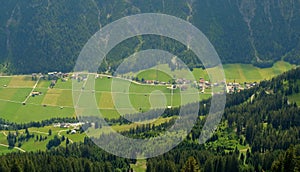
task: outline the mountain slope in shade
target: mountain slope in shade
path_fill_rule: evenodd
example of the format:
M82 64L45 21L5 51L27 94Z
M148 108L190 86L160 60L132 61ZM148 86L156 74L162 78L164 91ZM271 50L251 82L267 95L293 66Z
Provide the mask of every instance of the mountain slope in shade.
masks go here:
M22 0L0 1L0 8L1 12L0 21L0 63L6 64L10 72L17 73L45 72L54 70L67 71L71 70L82 47L91 36L103 26L122 17L139 13L158 12L176 16L191 22L201 30L209 39L215 47L224 63L251 63L262 67L271 65L275 61L284 58L290 62L299 63L300 7L300 0L279 1L271 0L262 1L258 0L202 0L198 1L192 0L149 0L145 1L135 0L76 0L72 1L64 0L59 1L55 0ZM128 40L130 44L120 45L111 56L113 60L109 62L112 67L118 61L132 52L128 51L141 47L145 49L150 48L151 42L160 41L157 37L148 43L144 41L143 46L138 45L142 42L137 39ZM193 55L181 49L178 53L189 61L188 66L199 62L188 59ZM160 48L164 49L175 43L169 40L162 43L158 43ZM115 56L120 54L120 58Z

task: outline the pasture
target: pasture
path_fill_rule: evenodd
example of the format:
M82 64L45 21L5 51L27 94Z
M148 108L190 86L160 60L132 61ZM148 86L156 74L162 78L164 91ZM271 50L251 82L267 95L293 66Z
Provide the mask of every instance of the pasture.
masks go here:
M295 66L283 61L277 61L272 67L268 68L260 68L256 67L251 64L224 64L223 67L227 83L228 82L232 82L234 81L242 83L245 82L258 82L264 80L270 79L274 77L295 67ZM124 76L131 76L138 77L139 79L143 78L146 80L151 80L168 81L172 78L185 78L191 80L197 80L200 78L204 78L205 80L209 80L209 77L207 71L212 71L213 68L203 69L199 68L195 68L191 71L186 69L170 71L172 70L165 64L160 64L148 70L143 71L134 73L129 73Z
M240 83L247 82L258 82L262 80L266 80L270 79L295 67L295 66L283 61L278 61L270 68L259 68L254 66L250 64L227 64L223 65L223 67L227 83L228 82L233 82L235 81ZM193 73L196 79L201 77L206 79L207 81L209 78L207 73L206 70L205 70L197 68L193 70ZM208 72L211 69L207 69Z
M166 73L159 70L149 69L151 70L147 70L143 71L136 76L141 80L143 78L147 78L147 80L156 80L160 81L167 82L171 81L173 76L170 76Z
M32 81L31 76L13 76L11 77L0 77L0 81L1 85L0 90L0 117L10 121L20 123L24 123L32 121L39 121L48 119L56 117L72 117L75 115L74 113L71 88L70 90L53 89L49 89L50 81L40 80L38 84L37 83L37 88L33 89L36 81ZM58 82L58 88L70 88L71 82L67 83L65 87L62 83ZM41 92L41 95L34 96L30 96L32 90L37 92ZM25 105L22 104L27 100ZM27 99L28 95L30 97Z
M23 123L33 121L39 121L56 117L75 117L72 95L72 78L65 81L59 79L53 89L49 88L51 81L41 79L34 88L36 81L32 81L31 76L21 75L16 76L0 77L0 117L12 122ZM122 112L132 113L133 112L145 112L151 109L151 107L159 107L163 108L169 106L175 107L180 105L182 100L179 89L172 90L166 85L148 85L135 83L128 80L120 79L100 75L95 81L95 96L98 107L104 118L117 118L120 116L116 108L116 104L118 108L124 108ZM271 68L261 69L248 64L225 64L224 66L227 82L249 82L258 81L270 78L295 67L285 62L279 61ZM168 82L172 77L181 78L192 79L194 74L197 81L200 77L208 79L206 71L201 69L195 69L191 72L186 70L176 70L172 71L167 65L159 65L154 69L143 71L135 75L140 79L143 78L146 80L157 80ZM203 94L199 94L199 100L207 99L212 95L208 89ZM299 103L298 96L293 96L289 100ZM29 96L33 90L42 94L35 96ZM25 100L26 105L22 105ZM132 109L127 107L132 106Z
M35 81L31 81L31 77L27 76L14 76L10 77L1 77L0 82L4 85L0 87L0 117L13 122L22 123L45 120L50 118L59 117L74 117L75 115L72 96L72 81L71 79L65 82L59 80L53 89L49 89L50 81L46 80L40 80L34 90ZM173 90L173 91L165 86L145 85L129 82L131 81L105 77L101 77L95 80L95 95L99 110L105 118L117 118L120 116L118 112L115 108L116 100L119 102L127 102L121 106L127 108L130 104L134 110L129 109L127 113L140 112L145 112L151 109L151 105L155 108L159 107L164 108L168 106L179 106L181 103L181 98L179 89ZM40 95L30 96L31 91L40 92ZM210 94L207 96L199 96L207 98ZM26 99L26 103L24 106L23 103ZM21 86L23 82L25 86Z
M85 133L67 134L68 128L59 128L51 126L46 126L42 128L30 128L27 130L31 133L29 134L34 134L35 136L27 141L23 142L20 148L25 151L27 152L31 151L46 150L46 146L49 141L49 140L53 139L56 134L60 137L64 136L69 139L71 143L74 142L78 142L83 141L86 135ZM10 149L6 146L8 145L6 137L7 136L2 133L8 134L9 131L1 131L0 136L0 154L4 154L18 151L15 147L14 149ZM37 135L39 139L42 135L43 138L47 137L47 139L44 139L40 141L35 139ZM51 137L48 133L49 129L51 129L52 133ZM65 141L61 143L61 147L66 145ZM26 131L22 130L17 131L22 134ZM14 132L16 131L12 131L10 132Z

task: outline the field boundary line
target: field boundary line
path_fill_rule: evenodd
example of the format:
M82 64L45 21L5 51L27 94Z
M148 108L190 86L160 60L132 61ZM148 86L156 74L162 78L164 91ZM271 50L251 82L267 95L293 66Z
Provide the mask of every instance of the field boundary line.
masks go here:
M13 147L13 148L18 150L22 152L27 152L25 150L18 147ZM0 145L1 146L9 148L9 145L1 144Z
M27 101L30 97L32 93L36 88L41 78L42 77L39 77L32 89L32 90L23 102L24 103L28 102Z
M30 132L41 134L47 134L48 135L50 133L44 132L43 132L35 130L31 130Z

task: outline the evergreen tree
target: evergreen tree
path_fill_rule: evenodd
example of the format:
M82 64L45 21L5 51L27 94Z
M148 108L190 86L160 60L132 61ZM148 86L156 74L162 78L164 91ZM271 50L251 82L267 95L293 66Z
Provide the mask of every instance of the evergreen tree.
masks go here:
M199 172L200 170L200 168L197 161L194 157L189 157L187 161L181 170L181 172Z

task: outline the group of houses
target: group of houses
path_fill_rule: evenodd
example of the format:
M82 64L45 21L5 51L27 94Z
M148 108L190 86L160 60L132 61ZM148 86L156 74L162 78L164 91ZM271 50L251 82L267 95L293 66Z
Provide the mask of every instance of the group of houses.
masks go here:
M68 78L69 74L68 73L56 72L48 72L47 74L37 73L32 73L32 80L35 81L39 78L46 80L46 79L51 80L65 79Z
M76 134L77 132L84 123L80 122L76 123L57 123L53 124L54 127L59 128L72 128L74 129L70 130L70 134Z
M66 81L69 76L69 74L68 73L56 72L49 72L48 75L48 80L55 80L62 79L62 81Z
M32 79L33 81L37 81L39 77L40 78L46 80L46 79L51 80L50 86L48 87L53 88L56 84L58 79L60 79L63 81L61 82L66 82L68 79L69 75L68 73L56 72L48 72L47 74L37 73L32 73ZM33 96L37 95L39 94L33 94Z
M87 78L87 76L86 75L74 74L70 77L74 80L77 80L79 82L85 81ZM96 80L98 76L97 74L96 78Z
M209 89L213 87L223 87L225 92L225 88L227 93L231 93L240 92L240 91L245 89L249 89L257 85L257 82L252 82L241 84L237 82L231 82L227 83L224 81L225 82L215 83L211 83L211 82L204 79L205 78L200 78L199 81L195 81L193 82L190 80L183 78L178 78L180 79L176 79L174 83L168 83L152 80L146 80L142 83L149 84L153 84L157 85L158 84L163 85L170 84L172 85L167 87L167 88L172 89L177 89L177 88L181 89L181 92L189 88L187 87L191 85L194 87L200 90L201 93L204 93L205 89Z
M165 85L169 84L166 82L154 80L144 80L146 81L142 81L142 83L148 84L161 85Z
M244 84L243 85L239 83L234 82L232 83L228 83L227 86L227 93L231 93L240 92L241 90L250 89L257 85L257 82L244 82Z

